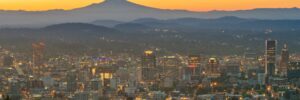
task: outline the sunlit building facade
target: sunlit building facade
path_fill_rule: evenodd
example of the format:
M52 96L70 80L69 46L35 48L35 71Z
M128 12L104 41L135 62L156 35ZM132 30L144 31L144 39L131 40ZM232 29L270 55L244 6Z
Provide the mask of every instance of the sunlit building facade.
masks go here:
M287 76L287 72L289 59L289 54L287 44L284 44L284 46L281 52L281 56L279 69L278 72L279 70L279 75L283 76Z

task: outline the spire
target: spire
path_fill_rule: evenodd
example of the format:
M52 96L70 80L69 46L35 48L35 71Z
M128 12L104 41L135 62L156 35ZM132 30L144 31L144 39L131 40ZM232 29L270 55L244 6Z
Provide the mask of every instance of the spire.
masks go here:
M288 47L286 43L285 43L283 47L282 51L288 51Z
M287 49L287 44L284 44L284 49Z

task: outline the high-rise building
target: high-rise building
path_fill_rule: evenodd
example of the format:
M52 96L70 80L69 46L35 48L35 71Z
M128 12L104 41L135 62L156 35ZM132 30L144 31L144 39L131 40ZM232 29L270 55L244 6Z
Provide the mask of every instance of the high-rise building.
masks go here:
M287 71L288 67L287 69L289 60L289 54L287 44L284 44L284 46L281 52L281 56L279 70L278 70L280 75L283 76L287 76Z
M188 58L188 65L185 69L184 67L184 80L196 80L200 78L201 74L201 70L202 70L200 66L201 62L201 56L199 55L189 55Z
M165 56L159 59L159 65L162 66L163 70L163 73L167 73L171 71L178 71L179 60L174 56Z
M145 53L143 54L141 59L142 71L141 69L142 79L144 81L154 81L156 77L154 77L159 75L156 75L156 56L154 52L155 51L148 50L143 52Z
M199 67L199 66L201 62L201 57L198 55L190 55L188 61L188 66L191 67Z
M288 65L287 77L290 79L296 79L300 78L300 61L291 61L293 62L289 62Z
M42 67L44 64L44 54L45 44L42 42L38 42L40 43L33 43L32 46L33 52L32 59L33 67L36 68Z
M14 58L12 56L6 55L8 56L4 56L3 59L3 66L7 66L8 67L13 66Z
M209 64L208 71L209 72L213 73L217 73L218 71L218 62L216 58L210 58L208 64Z
M76 72L77 71L73 70L67 73L67 91L70 92L75 92L77 89L77 77Z
M206 67L206 71L205 71L208 76L213 77L219 77L220 76L220 72L219 63L217 59L218 58L209 58L208 63Z
M265 45L265 74L268 76L272 76L276 75L276 53L277 41L275 40L266 40Z
M110 81L113 77L113 75L115 72L113 69L109 68L103 68L102 70L101 68L100 74L100 78L103 86L106 87L110 87L110 83L111 85Z
M180 78L181 76L179 75L180 69L180 64L181 64L178 58L175 57L177 56L163 56L165 57L161 57L159 60L159 64L160 68L158 70L160 71L161 77L158 77L162 80L163 80L162 78L166 77L166 76L174 78Z

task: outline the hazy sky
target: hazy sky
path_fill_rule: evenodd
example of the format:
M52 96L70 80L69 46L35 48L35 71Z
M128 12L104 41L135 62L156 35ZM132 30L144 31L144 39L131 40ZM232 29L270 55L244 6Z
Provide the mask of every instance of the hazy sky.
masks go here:
M129 0L129 1L148 6L157 8L170 9L182 9L196 11L200 11L221 10L241 10L245 9L262 8L283 8L300 7L300 0ZM104 0L0 0L0 9L9 10L39 10L60 9L70 9L83 7L89 5L93 3L99 3L103 1Z

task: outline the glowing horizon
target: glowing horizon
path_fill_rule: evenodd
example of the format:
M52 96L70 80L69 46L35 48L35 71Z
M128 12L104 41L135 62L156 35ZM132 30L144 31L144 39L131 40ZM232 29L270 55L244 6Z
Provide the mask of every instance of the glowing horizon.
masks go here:
M298 0L291 0L287 1L277 0L226 0L191 0L187 1L177 0L163 0L165 1L159 0L128 0L131 2L151 7L155 8L166 9L186 10L193 11L202 11L223 10L227 11L238 10L245 10L259 8L293 8L295 7L300 8L300 1ZM40 11L58 9L70 10L72 9L84 7L90 5L94 3L100 3L104 1L105 0L84 0L80 1L68 0L62 0L58 1L54 0L6 0L0 0L0 9L3 10L17 10L36 11Z

